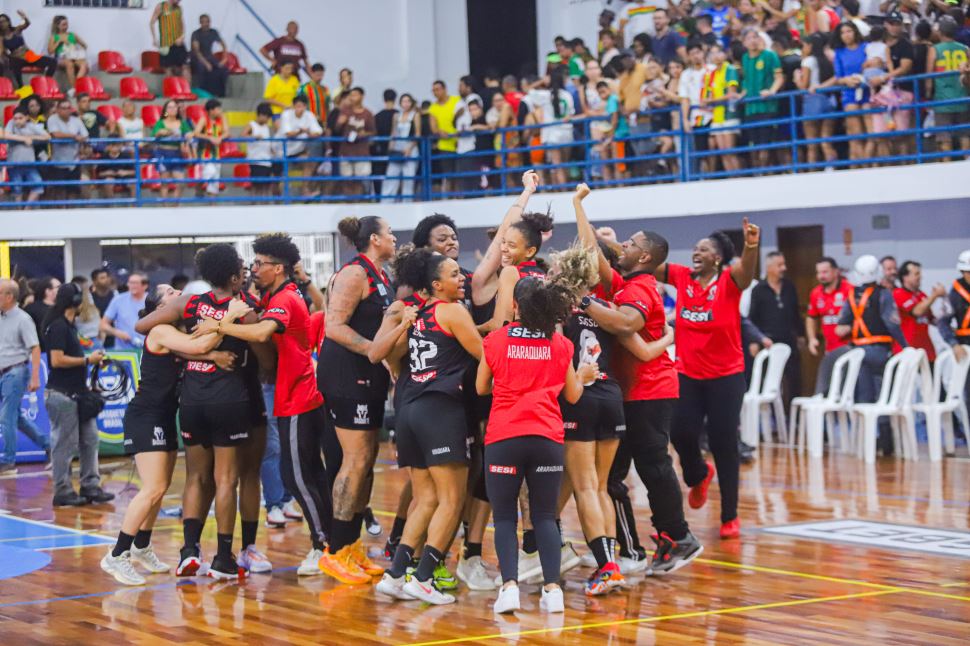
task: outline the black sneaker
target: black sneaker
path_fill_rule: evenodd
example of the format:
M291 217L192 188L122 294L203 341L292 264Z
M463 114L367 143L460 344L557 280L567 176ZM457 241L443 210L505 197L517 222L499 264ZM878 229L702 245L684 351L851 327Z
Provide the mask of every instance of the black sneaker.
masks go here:
M99 487L99 488L86 491L82 490L80 495L87 499L90 503L97 504L109 502L115 499L115 494L106 492Z
M89 504L89 501L87 497L79 495L72 491L71 493L62 495L55 496L53 499L53 507L83 506Z
M684 539L677 541L672 540L665 532L651 537L657 546L652 559L651 572L652 576L659 576L673 572L687 565L703 552L703 547L689 531Z
M399 542L393 542L389 539L385 544L384 549L384 558L389 561L393 561L394 555L398 547Z
M228 557L221 557L217 555L213 560L211 565L208 569L207 575L217 580L225 580L242 579L246 577L248 573L246 569L239 566L233 554Z

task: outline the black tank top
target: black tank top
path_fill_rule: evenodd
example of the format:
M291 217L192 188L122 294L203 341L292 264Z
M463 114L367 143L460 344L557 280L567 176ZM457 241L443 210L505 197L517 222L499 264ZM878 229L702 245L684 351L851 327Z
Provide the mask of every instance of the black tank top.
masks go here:
M255 364L255 360L251 357L248 343L230 336L224 336L216 350L233 352L236 356L236 369L232 371L224 371L213 362L193 360L185 362L185 371L180 401L182 405L202 405L216 403L241 403L250 400L247 380L251 374L251 364ZM187 321L191 330L203 318L213 318L220 321L226 314L231 298L218 299L212 291L201 295L193 295L188 302L183 313L183 319Z
M408 332L409 360L409 374L401 401L406 404L427 393L436 392L463 399L466 373L475 363L458 340L440 327L435 317L436 309L443 301L435 301L425 305L419 312L415 325Z
M525 261L517 265L520 279L527 277L535 277L545 279L546 273L537 263L534 259L533 260Z
M400 407L405 386L410 376L410 361L407 355L402 360L399 374L395 387L393 399L393 405L396 411ZM410 296L400 299L405 307L415 307L420 308L424 306L427 301L417 293L410 294Z
M128 409L137 409L145 411L157 411L168 412L173 411L178 408L179 388L179 378L184 363L172 352L158 354L151 352L146 344L143 350L140 365L140 378L136 393L128 405Z
M601 398L622 398L622 392L618 383L612 376L611 359L614 337L601 328L593 319L584 312L574 308L573 313L566 321L563 330L564 334L574 345L573 365L576 369L581 365L596 362L602 377L584 389L583 396L591 396ZM595 301L605 305L604 301L594 298Z
M319 386L324 395L361 400L381 400L386 399L390 376L383 364L371 364L367 357L353 352L326 336L322 348L317 371ZM393 291L386 275L365 256L359 255L343 266L357 265L365 268L369 289L368 296L360 301L348 323L353 330L368 340L373 340L381 324L385 310L394 300Z
M496 304L497 295L484 305L478 306L473 304L471 308L472 317L476 325L481 325L491 320L494 315ZM544 279L546 275L545 271L533 260L523 262L516 266L520 279L527 277L535 277ZM467 274L468 280L470 281L471 274ZM470 299L470 292L466 294Z

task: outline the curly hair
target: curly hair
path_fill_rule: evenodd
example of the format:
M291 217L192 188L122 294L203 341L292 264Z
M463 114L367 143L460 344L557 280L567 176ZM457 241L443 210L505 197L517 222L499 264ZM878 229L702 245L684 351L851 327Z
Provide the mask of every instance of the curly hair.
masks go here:
M521 232L526 241L527 247L535 247L537 252L541 249L542 241L542 234L553 230L554 226L551 210L545 213L533 212L523 214L521 220L510 226Z
M195 258L195 263L200 276L212 286L220 288L228 288L232 280L242 269L243 261L233 245L226 243L214 243L198 251Z
M256 254L272 257L284 263L284 269L287 274L292 273L294 267L301 259L299 249L288 234L280 232L261 235L254 240L253 249Z
M547 337L551 337L555 331L557 324L564 322L572 313L573 302L573 296L564 286L553 283L546 283L540 279L533 277L527 277L519 280L514 289L513 297L518 307L519 319L522 325L527 328L538 331Z
M708 239L711 240L722 259L722 266L727 266L735 256L735 248L729 236L722 231L715 231L708 236Z
M457 233L458 229L453 219L446 215L438 213L435 213L422 219L415 228L412 237L412 242L414 246L420 248L429 246L431 232L439 226L444 225L448 226Z
M562 286L572 294L574 302L578 300L588 292L590 287L598 282L599 278L598 269L598 257L595 251L587 248L580 243L575 243L565 250L551 253L551 258L558 271L552 279L552 283Z

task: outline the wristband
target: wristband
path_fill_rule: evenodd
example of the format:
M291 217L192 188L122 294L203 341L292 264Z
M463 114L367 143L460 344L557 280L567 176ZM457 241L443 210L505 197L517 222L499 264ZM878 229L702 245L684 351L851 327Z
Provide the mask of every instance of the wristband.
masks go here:
M585 295L581 300L579 304L579 308L584 311L588 309L592 303L592 300L589 295Z
M751 244L745 243L745 248L750 248L752 249L757 248L759 247L759 243Z

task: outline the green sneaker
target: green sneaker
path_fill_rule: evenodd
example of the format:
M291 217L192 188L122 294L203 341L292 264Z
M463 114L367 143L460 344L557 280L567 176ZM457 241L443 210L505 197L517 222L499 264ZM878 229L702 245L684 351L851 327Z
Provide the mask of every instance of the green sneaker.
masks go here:
M440 590L454 590L459 586L456 577L448 570L443 561L438 564L433 573L433 580L436 587Z

